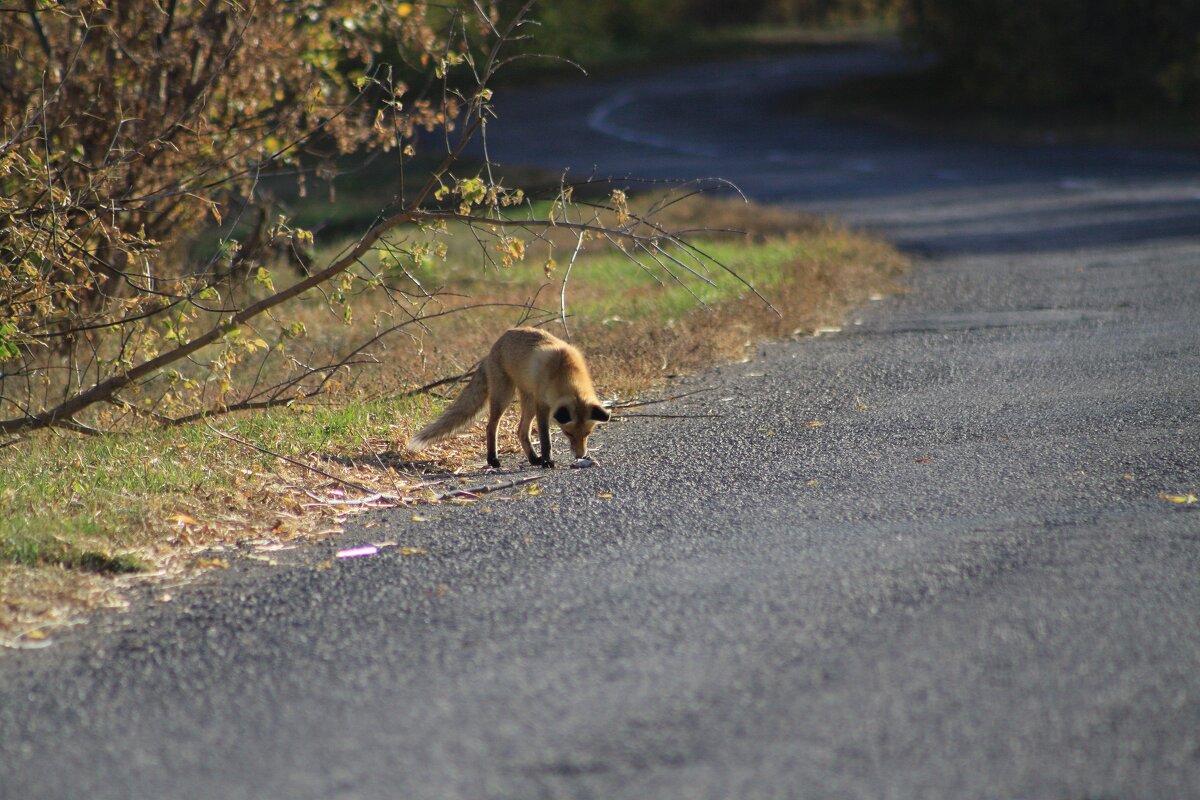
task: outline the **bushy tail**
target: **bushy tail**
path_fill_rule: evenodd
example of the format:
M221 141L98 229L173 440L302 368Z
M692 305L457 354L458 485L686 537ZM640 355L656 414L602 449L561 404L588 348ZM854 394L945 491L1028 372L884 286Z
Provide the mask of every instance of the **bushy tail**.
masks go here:
M469 383L451 405L435 420L409 439L406 446L410 452L419 452L435 442L458 433L472 424L482 411L488 400L488 383L485 369L480 364Z

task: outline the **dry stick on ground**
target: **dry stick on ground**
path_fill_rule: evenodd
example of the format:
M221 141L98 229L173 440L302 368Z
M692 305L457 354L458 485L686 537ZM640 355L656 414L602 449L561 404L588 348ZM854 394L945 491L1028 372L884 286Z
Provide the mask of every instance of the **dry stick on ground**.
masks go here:
M712 387L700 389L664 398L652 400L638 400L622 403L612 404L608 408L613 411L619 411L624 409L641 407L649 405L659 404L669 402L705 392L715 391Z
M638 418L655 418L678 419L705 418L720 418L725 415L719 414L657 414L635 413L629 414L619 413L615 415L615 419Z
M437 501L441 501L457 497L474 496L491 493L540 480L542 476L533 476L521 479L518 479L494 486L473 487L465 489L461 489L446 493L437 497Z

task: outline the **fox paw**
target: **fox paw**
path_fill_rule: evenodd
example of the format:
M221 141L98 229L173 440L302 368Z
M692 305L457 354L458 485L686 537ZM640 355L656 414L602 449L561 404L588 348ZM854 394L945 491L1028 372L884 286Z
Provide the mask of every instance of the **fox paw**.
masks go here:
M495 469L500 469L501 464L498 458L490 456L487 459L488 466Z

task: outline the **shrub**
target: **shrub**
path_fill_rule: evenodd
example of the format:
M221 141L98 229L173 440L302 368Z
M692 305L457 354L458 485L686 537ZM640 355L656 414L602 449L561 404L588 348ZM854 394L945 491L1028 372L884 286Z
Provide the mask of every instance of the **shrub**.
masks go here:
M1196 0L1040 0L1020 4L995 0L908 0L903 15L905 31L914 43L939 55L942 72L967 92L992 105L1015 103L1038 106L1081 104L1131 108L1148 101L1180 107L1200 101L1200 2Z

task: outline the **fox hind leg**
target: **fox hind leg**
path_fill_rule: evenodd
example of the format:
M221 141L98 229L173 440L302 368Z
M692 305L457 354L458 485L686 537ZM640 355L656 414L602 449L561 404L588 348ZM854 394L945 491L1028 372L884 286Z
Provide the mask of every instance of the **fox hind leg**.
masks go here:
M518 439L530 463L536 466L541 464L542 459L536 456L530 441L530 429L535 416L536 402L533 397L524 392L520 392L521 418L518 427Z
M487 463L493 468L500 468L500 463L497 453L497 429L502 416L512 401L514 393L513 383L506 377L499 374L495 375L489 374L489 416L486 433L487 453Z

